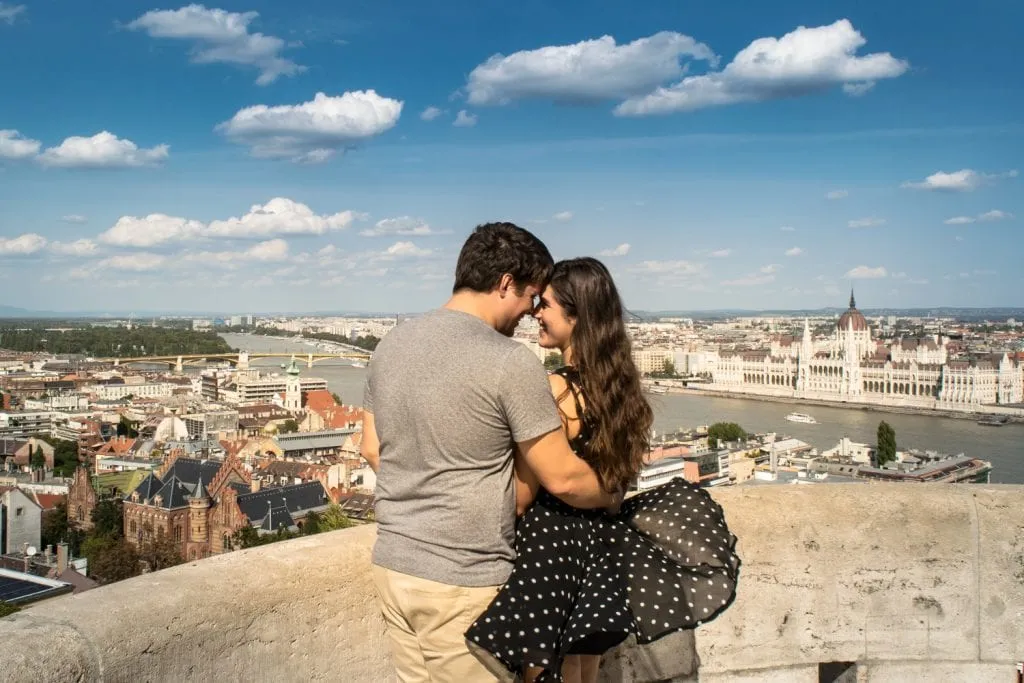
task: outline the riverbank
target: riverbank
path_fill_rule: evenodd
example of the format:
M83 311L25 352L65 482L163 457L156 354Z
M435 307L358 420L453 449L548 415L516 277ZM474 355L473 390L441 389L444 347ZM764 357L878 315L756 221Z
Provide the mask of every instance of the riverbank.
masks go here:
M697 389L690 387L666 387L666 391L662 395L681 395L756 401L760 402L815 406L872 412L948 418L971 421L994 414L989 412L970 413L958 411L878 404L841 402L810 398L802 398L741 393L710 389ZM999 413L1006 416L1009 423L1024 423L1024 416Z

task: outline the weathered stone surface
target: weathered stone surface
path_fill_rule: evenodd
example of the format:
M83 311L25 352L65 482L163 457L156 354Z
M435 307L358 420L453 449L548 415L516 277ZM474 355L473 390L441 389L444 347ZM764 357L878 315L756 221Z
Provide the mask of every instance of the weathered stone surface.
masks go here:
M696 631L702 683L816 680L818 662L857 661L865 682L920 680L1000 680L1024 654L1024 487L867 484L737 488L714 491L740 541L742 564L738 600L721 617ZM0 621L0 671L5 681L186 681L231 680L387 681L393 679L383 624L377 609L368 565L375 528L366 526L223 555L37 605ZM627 647L608 656L603 681L694 680L692 634L679 634L642 651Z

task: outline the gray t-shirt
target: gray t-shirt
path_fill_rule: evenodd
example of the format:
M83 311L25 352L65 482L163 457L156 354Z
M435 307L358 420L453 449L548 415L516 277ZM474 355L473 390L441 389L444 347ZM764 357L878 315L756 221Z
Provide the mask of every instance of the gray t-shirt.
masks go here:
M500 334L476 316L441 308L397 326L380 342L369 365L364 397L365 408L373 413L380 444L380 469L376 482L377 541L373 553L373 563L395 571L451 585L488 586L501 584L508 578L515 556L513 548L515 509L513 474L514 443L532 439L561 427L544 369L534 354L523 345Z

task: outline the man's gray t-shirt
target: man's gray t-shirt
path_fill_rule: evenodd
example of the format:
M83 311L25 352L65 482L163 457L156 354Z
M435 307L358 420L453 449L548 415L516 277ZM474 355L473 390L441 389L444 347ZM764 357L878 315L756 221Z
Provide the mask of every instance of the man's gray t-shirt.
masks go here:
M364 398L365 409L373 413L380 444L380 465L375 492L378 535L372 562L395 571L452 585L485 586L502 584L509 576L515 556L513 548L515 511L513 453L515 443L532 439L562 427L544 370L536 356L523 345L500 334L482 320L468 313L439 309L397 326L380 342L369 365Z

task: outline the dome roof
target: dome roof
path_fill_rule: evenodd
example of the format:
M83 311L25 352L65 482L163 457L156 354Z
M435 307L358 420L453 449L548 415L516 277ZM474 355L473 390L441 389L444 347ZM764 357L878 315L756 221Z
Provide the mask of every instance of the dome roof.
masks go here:
M869 327L865 317L857 310L853 293L851 289L850 305L849 309L840 316L837 327L841 331L845 332L851 328L851 323L853 331L868 331Z
M188 432L186 424L180 417L174 416L168 416L163 419L157 427L154 436L154 441L161 443L171 440L188 439Z

